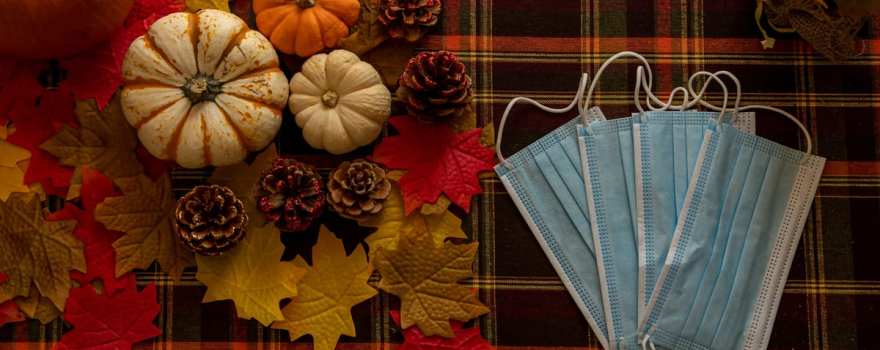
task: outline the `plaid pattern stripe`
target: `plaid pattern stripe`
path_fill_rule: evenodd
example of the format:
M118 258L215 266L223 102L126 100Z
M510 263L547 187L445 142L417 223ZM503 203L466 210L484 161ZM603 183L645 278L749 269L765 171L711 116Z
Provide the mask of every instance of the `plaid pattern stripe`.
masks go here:
M875 261L880 223L880 52L880 25L875 20L862 34L866 38L864 55L838 65L827 61L794 35L780 36L774 50L763 51L753 20L754 1L662 0L445 0L443 21L418 49L423 50L451 50L467 63L474 81L480 126L498 121L507 102L514 96L528 96L555 105L565 105L573 95L581 72L593 72L606 57L625 49L645 54L654 66L656 90L667 92L698 70L729 70L741 78L744 87L743 102L773 105L791 111L803 121L812 135L817 153L829 159L785 289L770 345L771 349L880 349L880 272ZM469 216L457 210L470 237L480 242L475 278L469 282L492 312L474 322L482 327L482 335L501 349L600 348L598 343L497 178L483 179L484 194L474 201ZM287 333L258 326L256 322L237 319L231 302L200 303L205 289L189 271L180 282L172 282L154 269L137 273L139 284L157 283L162 310L155 323L165 332L160 338L137 345L145 349L275 349L308 348L308 339L290 343ZM399 306L397 300L384 293L353 309L358 337L341 339L342 349L386 349L396 347L403 339L388 317L388 310ZM529 107L517 107L508 125L503 152L511 154L573 117L550 115ZM594 102L611 118L632 113L631 91L635 82L634 65L621 64L606 71ZM43 327L31 321L0 328L0 349L45 349L58 339L66 326L59 320ZM281 151L317 165L326 173L343 159L307 149L289 115L282 129ZM804 146L795 125L773 114L757 113L758 135L795 147ZM173 178L178 195L205 180L207 171L174 171ZM234 8L247 9L247 1L235 1ZM346 159L368 154L362 150Z

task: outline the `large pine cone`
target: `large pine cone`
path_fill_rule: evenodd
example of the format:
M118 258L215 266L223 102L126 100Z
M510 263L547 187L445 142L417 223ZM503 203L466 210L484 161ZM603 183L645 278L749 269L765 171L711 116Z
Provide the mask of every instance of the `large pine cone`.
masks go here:
M332 173L328 182L328 201L332 208L340 215L355 219L379 213L383 208L383 204L391 192L391 183L386 177L386 171L379 165L362 159L358 159L350 162L344 162Z
M244 228L248 221L248 217L244 209L242 201L238 199L230 189L222 186L212 185L210 186L198 186L179 200L176 210L177 231L181 242L195 253L211 256L218 255L234 247L245 235Z
M321 178L313 166L305 164L290 158L278 158L273 163L271 168L263 172L259 185L257 196L257 208L264 213L267 220L273 223L283 231L305 231L322 213L326 202Z
M442 7L440 0L382 0L380 7L379 21L386 26L389 37L400 39L400 37L412 42L419 40L427 29L438 22Z
M397 91L397 96L407 104L407 109L410 114L426 121L444 121L460 116L469 105L472 99L472 82L463 63L452 53L445 51L423 52L410 60L399 80L400 87Z

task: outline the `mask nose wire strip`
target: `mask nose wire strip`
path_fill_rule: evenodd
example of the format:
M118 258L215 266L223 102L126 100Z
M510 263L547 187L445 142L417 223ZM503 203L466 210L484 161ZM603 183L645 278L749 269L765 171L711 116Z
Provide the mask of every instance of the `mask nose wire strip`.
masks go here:
M568 106L561 108L552 108L542 104L528 97L516 97L509 102L503 114L499 123L495 148L496 148L496 155L500 162L505 165L509 170L512 166L504 157L501 150L503 133L506 122L513 107L520 102L526 102L547 112L556 114L568 112L578 105L582 99L586 86L589 81L589 74L584 73L581 77L576 95Z
M721 122L725 116L724 112L724 107L720 108L703 99L703 93L708 83L703 86L702 92L698 95L694 93L693 84L694 78L699 75L705 75L714 79L721 75L726 76L732 80L735 84L737 91L734 109L732 115L733 119L738 111L759 110L765 110L781 114L796 124L800 131L805 136L806 147L805 154L812 154L813 148L811 135L803 123L796 117L784 110L775 107L764 105L750 105L739 107L740 102L741 92L740 83L736 76L727 71L720 71L713 73L702 71L694 74L688 81L688 89L692 95L696 95L696 99L693 103L698 103L702 106L709 109L722 112L719 117L719 122ZM726 100L726 92L725 94L725 102Z

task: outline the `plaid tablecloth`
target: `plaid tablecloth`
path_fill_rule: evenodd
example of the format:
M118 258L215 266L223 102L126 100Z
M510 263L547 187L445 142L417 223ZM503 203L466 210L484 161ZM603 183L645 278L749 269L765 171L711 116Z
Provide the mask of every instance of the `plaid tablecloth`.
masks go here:
M776 49L763 51L753 17L754 1L709 0L444 0L443 21L417 50L450 50L461 56L469 66L476 90L476 105L481 125L498 121L506 103L515 96L528 96L558 106L569 103L581 72L593 72L601 61L620 50L633 50L646 55L655 68L655 84L662 93L682 84L694 71L726 69L741 77L744 89L743 101L781 107L797 115L810 131L817 153L829 159L777 315L770 347L776 349L880 349L880 121L880 40L867 39L863 56L836 65L824 59L795 35L780 36ZM480 242L476 277L471 282L492 312L475 322L489 341L501 348L599 348L597 341L497 178L483 180L485 194L475 199L469 215L459 211L469 236ZM288 333L259 326L256 322L237 319L231 302L200 303L205 287L195 280L193 270L174 283L155 271L138 272L138 282L158 284L161 312L156 321L164 334L155 340L139 344L137 348L198 349L258 349L309 348L308 341L289 342ZM388 316L389 309L398 307L397 299L381 292L378 297L353 309L358 337L343 337L340 348L394 348L403 338ZM503 151L509 155L574 116L553 116L529 107L518 107L509 121ZM631 102L634 66L624 64L607 71L595 102L611 117L624 116L635 110ZM0 327L0 348L49 348L66 327L60 320L44 326L33 321ZM368 150L344 157L333 157L309 149L300 139L298 130L289 117L282 132L281 151L316 164L326 172L343 160L366 154ZM758 113L758 134L794 147L805 144L793 124L774 114ZM175 171L173 177L178 195L204 180L207 172ZM290 239L288 257L308 249L310 237ZM873 39L880 29L875 22L861 36Z

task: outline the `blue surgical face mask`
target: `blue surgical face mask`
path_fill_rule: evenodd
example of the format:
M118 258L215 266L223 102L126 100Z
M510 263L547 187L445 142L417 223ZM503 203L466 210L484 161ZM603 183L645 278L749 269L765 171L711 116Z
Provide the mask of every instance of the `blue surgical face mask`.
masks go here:
M669 251L646 311L647 316L640 327L644 334L643 343L673 349L766 349L789 268L823 168L825 159L805 153L789 148L741 131L729 125L719 123L706 130L694 168L694 173L677 221ZM755 108L778 110L769 107L749 106L742 109Z
M639 265L638 285L639 319L644 318L644 309L653 291L658 272L664 263L676 222L680 212L703 139L705 131L714 124L718 113L691 111L652 111L634 115L633 127L635 175L636 225ZM753 134L755 129L754 113L740 113L734 120L734 127L744 132Z
M585 127L579 127L579 140L584 169L586 195L590 214L594 243L597 247L596 256L611 349L635 349L638 345L638 287L637 283L638 265L636 234L634 151L633 146L632 117L593 122Z
M605 317L602 308L593 242L588 217L576 133L576 126L581 117L577 117L506 159L499 153L504 122L513 105L520 101L526 101L547 111L561 113L571 110L581 98L587 79L584 75L575 101L565 109L548 108L530 99L518 98L511 101L499 126L497 146L500 163L495 169L505 187L567 289L602 345L607 348ZM599 111L595 109L587 112L587 120L605 119Z

